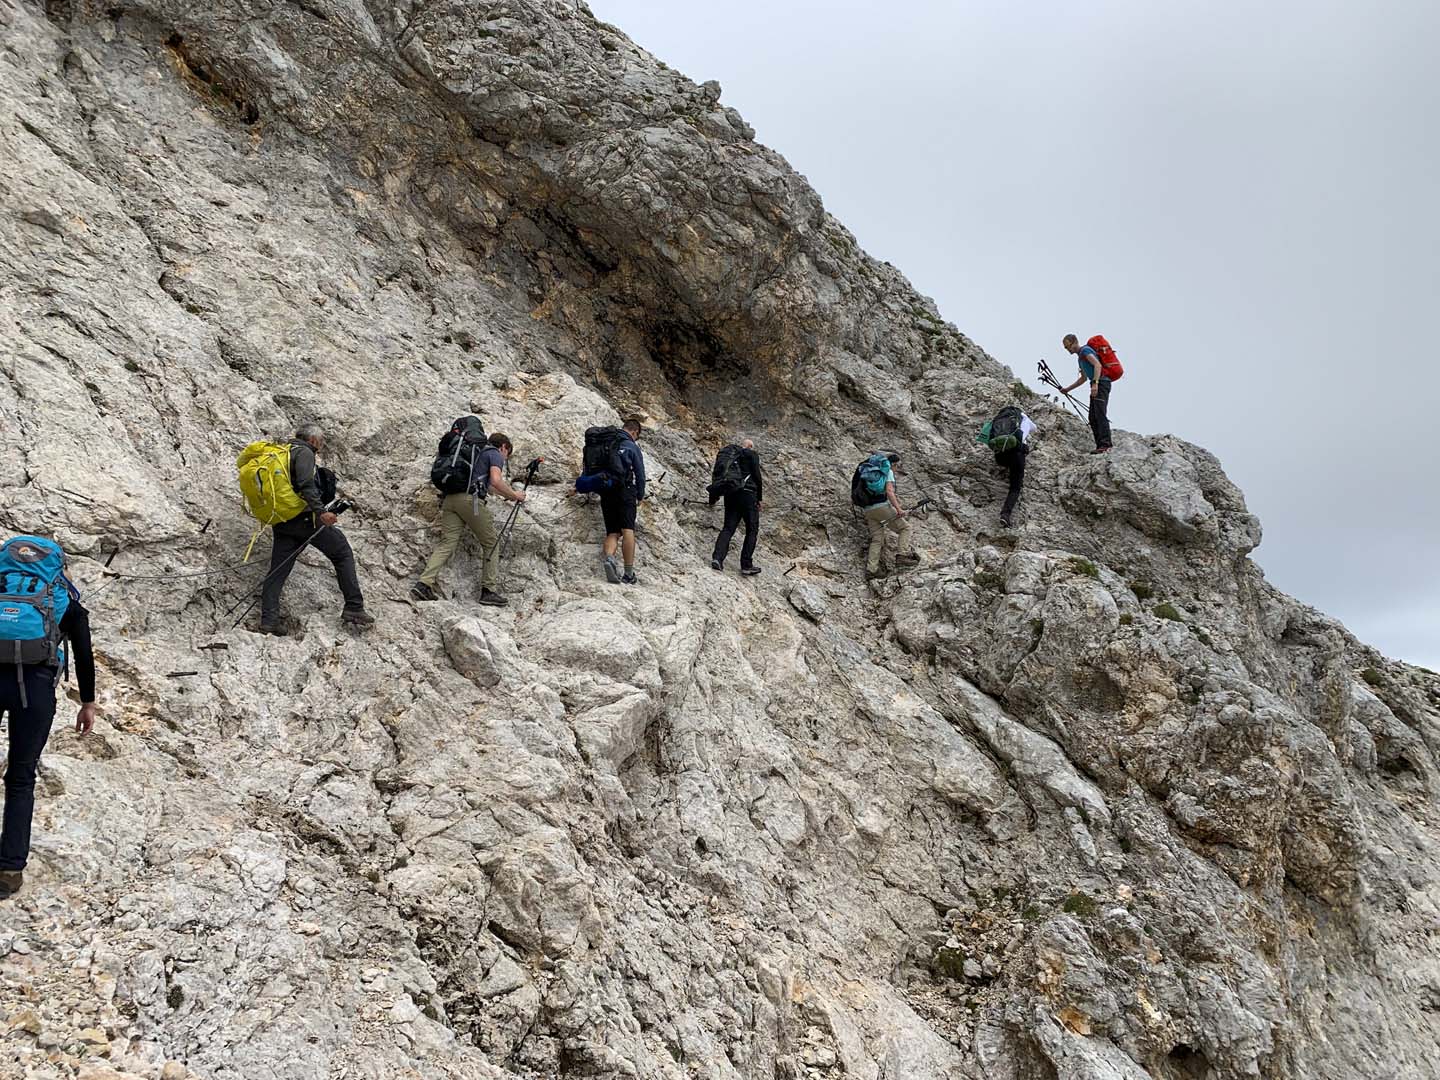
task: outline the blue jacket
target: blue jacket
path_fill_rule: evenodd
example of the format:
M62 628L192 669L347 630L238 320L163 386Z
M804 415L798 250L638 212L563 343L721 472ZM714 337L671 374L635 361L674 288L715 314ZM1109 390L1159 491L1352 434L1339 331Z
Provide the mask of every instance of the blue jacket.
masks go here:
M626 431L626 437L619 447L618 455L622 470L622 478L629 493L633 494L637 501L643 500L646 492L646 479L643 455L638 445Z

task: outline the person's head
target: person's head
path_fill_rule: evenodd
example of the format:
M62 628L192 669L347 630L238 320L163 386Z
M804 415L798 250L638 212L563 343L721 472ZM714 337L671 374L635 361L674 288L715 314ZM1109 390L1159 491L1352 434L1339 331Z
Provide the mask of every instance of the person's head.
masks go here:
M632 439L639 439L642 429L642 422L640 418L632 416L624 420L622 426L623 430L627 432Z
M754 449L754 442L750 439L746 438L739 441L739 445L744 449Z
M884 454L894 472L900 472L901 455L897 452L892 450L880 450L878 453Z
M301 425L296 431L295 436L296 440L307 444L318 453L324 449L325 441L323 432L319 425L313 422Z
M499 432L492 432L488 438L488 444L501 452L504 458L508 460L513 452L513 444L508 436Z
M1066 351L1073 354L1078 352L1079 348L1079 342L1078 338L1075 334L1071 333L1065 335L1062 340L1062 344Z

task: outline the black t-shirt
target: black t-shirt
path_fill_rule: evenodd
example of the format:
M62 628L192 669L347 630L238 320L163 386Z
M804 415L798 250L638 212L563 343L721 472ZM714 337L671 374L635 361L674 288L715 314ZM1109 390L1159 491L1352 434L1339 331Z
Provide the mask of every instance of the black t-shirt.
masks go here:
M96 679L92 640L88 613L78 600L72 598L60 623L60 630L68 642L67 648L68 654L73 660L77 681L83 704L95 701L95 687ZM15 664L0 662L0 678L15 678Z

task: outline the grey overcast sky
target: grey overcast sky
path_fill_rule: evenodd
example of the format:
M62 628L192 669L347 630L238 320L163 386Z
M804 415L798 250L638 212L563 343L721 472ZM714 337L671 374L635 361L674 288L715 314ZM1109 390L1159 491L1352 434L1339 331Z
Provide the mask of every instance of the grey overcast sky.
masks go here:
M872 255L892 262L962 330L1031 384L1040 356L1064 374L1062 333L1106 334L1127 366L1110 405L1117 426L1143 433L1172 432L1216 452L1266 529L1255 557L1275 585L1338 618L1384 653L1440 670L1440 445L1435 344L1422 334L1440 296L1440 1L1274 0L1252 4L1159 0L856 3L851 0L591 0L591 10L696 82L716 78L763 142L785 155Z

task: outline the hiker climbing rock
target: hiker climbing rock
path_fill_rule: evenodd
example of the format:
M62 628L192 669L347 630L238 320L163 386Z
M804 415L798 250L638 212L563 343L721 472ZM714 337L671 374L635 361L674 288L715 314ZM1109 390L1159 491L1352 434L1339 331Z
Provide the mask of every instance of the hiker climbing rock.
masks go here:
M325 437L317 424L302 425L288 444L253 442L238 458L241 487L252 515L273 530L270 570L262 583L260 633L282 636L286 633L280 614L280 596L302 549L312 545L332 562L344 603L341 621L361 629L374 624L374 619L365 609L354 556L347 538L337 525L338 513L349 504L334 502L334 476L327 470L317 468L316 455L324 451Z
M441 505L441 538L410 594L416 599L427 602L438 599L435 587L440 574L453 556L466 527L477 537L482 551L482 586L480 604L503 607L508 601L498 590L500 554L500 535L486 501L491 491L517 504L525 502L526 494L511 487L503 474L513 450L511 439L502 433L492 433L484 443L476 444L466 429L466 422L473 421L478 428L479 418L467 417L456 421L449 434L441 440L436 468L440 469L447 455L458 470L442 471L441 480L434 481L444 494Z
M1081 376L1068 387L1061 388L1062 393L1067 393L1088 381L1090 385L1089 413L1088 417L1096 445L1093 454L1107 453L1112 447L1111 430L1108 418L1108 406L1112 383L1123 375L1123 368L1107 340L1101 335L1094 335L1082 347L1074 333L1063 336L1062 345L1066 350L1076 356Z
M599 493L605 533L602 549L602 569L609 583L638 584L634 569L636 546L635 535L637 504L645 498L646 480L643 455L637 443L643 428L640 419L632 416L619 428L602 426L586 429L583 456L583 470L574 487L578 493ZM618 546L624 565L623 574L614 561Z
M982 427L976 441L988 446L994 454L996 464L1008 470L1009 488L1000 516L1002 527L1011 528L1013 513L1021 494L1025 472L1026 458L1029 452L1029 439L1037 427L1017 405L1007 405Z
M81 701L74 727L81 736L91 731L95 720L95 671L89 619L76 590L65 575L65 555L58 543L38 537L20 535L0 546L0 716L5 718L8 731L8 762L4 778L5 796L0 841L0 899L20 890L30 849L35 785L39 760L49 735L56 710L56 694L62 668L68 672L67 642L73 656Z
M911 552L911 525L895 491L894 477L901 455L890 451L878 451L859 463L852 477L851 488L852 503L862 509L869 536L866 569L867 578L872 579L880 576L886 531L894 532L897 537L897 550L894 560L895 566L913 566L919 563L919 556Z
M737 444L727 445L718 452L712 471L712 481L707 488L711 508L723 497L724 503L724 523L713 550L711 564L713 569L721 572L737 527L743 522L745 530L740 559L742 575L756 575L762 572L753 562L759 527L759 512L763 505L763 486L761 464L752 440L745 439Z

